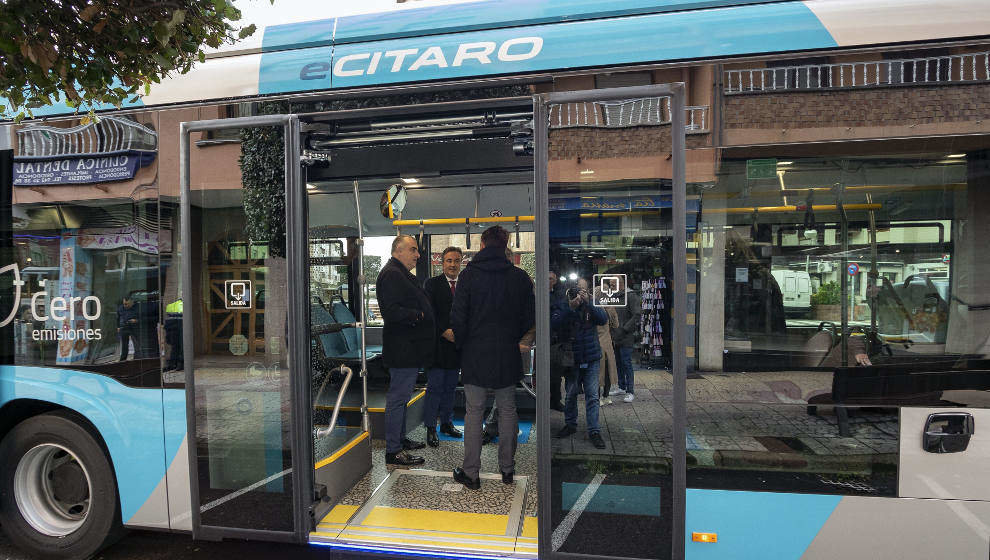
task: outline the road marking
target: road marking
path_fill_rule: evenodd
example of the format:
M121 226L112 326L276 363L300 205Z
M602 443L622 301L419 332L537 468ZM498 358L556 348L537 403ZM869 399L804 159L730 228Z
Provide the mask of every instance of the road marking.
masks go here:
M601 485L605 477L605 474L596 474L575 503L573 507L553 532L551 545L553 551L559 550L563 543L567 540L577 521L588 505Z

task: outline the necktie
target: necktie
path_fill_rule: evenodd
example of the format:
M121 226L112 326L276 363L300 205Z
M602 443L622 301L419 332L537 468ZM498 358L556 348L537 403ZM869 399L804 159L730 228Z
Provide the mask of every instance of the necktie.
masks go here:
M450 283L450 288L452 295L455 295L456 290L455 283L456 285L456 281L452 280L448 282Z

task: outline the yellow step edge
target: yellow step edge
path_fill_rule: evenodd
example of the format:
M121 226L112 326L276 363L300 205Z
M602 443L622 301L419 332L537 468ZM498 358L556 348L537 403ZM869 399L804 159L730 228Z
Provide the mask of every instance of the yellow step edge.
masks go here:
M315 469L319 469L332 463L347 453L362 441L370 437L370 432L363 432L354 438L337 451L330 456L316 463Z
M502 533L496 534L472 533L445 531L404 529L400 528L359 525L347 526L347 531L368 532L389 532L412 536L440 537L459 538L484 539L495 540L501 542L515 542L517 537L507 536Z
M415 394L408 402L406 406L410 406L425 396L426 391L424 389ZM343 406L339 408L343 412L360 412L360 407L352 406ZM369 407L367 411L377 413L385 413L385 407ZM324 405L317 405L313 407L320 410L333 410L334 406Z
M339 538L348 538L356 535L362 538L380 536L392 538L406 538L412 540L421 540L443 542L469 545L476 544L497 546L518 544L514 538L504 540L494 536L484 535L456 534L447 534L426 532L418 534L410 534L388 529L382 529L370 531L362 531L352 532L349 528L340 533Z
M371 542L393 544L402 544L414 548L430 547L432 548L449 550L455 548L459 550L472 552L476 551L487 552L515 552L515 546L511 545L507 546L484 545L474 544L469 545L455 542L429 541L395 537L374 536L366 535L348 535L339 537L338 540L355 540L363 542Z

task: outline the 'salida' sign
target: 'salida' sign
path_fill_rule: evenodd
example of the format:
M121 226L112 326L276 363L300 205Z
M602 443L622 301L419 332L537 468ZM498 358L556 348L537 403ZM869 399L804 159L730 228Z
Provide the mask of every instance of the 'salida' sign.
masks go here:
M14 186L24 186L96 183L132 179L140 167L146 166L154 160L157 148L157 134L149 128L129 119L117 117L102 117L97 121L71 128L62 128L43 125L30 126L17 131L18 143L14 166Z

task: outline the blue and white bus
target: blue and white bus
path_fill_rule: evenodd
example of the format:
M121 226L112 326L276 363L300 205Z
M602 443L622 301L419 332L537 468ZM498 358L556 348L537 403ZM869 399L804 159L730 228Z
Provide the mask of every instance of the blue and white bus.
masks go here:
M451 558L985 558L990 552L990 276L985 255L990 178L990 6L985 1L479 0L339 17L313 10L305 20L263 26L259 42L217 53L124 108L100 110L92 121L58 105L39 109L32 120L0 124L0 425L0 526L16 545L43 558L88 558L129 528L189 533L195 539L239 538L313 544L335 551ZM421 280L440 274L443 249L457 246L467 262L479 249L481 231L495 223L509 230L512 262L530 273L536 289L536 335L516 392L520 419L513 481L503 483L493 446L484 446L480 491L453 482L464 446L455 429L424 450L421 468L387 467L383 439L388 369L381 359L382 321L374 281L396 234L414 235L422 255L413 274ZM550 305L584 281L614 321L598 330L602 363L576 364L568 330L551 321ZM414 445L437 420L437 401L425 370L405 407L406 432ZM777 278L805 278L811 303L795 308ZM448 422L463 428L463 395L456 390Z

